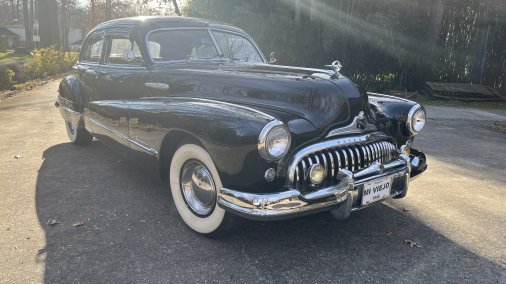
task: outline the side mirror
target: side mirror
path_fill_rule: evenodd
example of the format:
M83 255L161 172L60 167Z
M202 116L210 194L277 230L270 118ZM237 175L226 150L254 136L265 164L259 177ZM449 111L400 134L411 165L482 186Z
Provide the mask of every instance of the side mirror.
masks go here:
M275 57L275 52L271 52L270 55L269 60L269 64L272 64L276 62L277 60Z

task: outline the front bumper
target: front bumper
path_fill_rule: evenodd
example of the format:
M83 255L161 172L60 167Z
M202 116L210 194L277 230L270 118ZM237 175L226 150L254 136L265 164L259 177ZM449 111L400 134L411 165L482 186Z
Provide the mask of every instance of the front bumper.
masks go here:
M393 177L393 184L390 194L391 198L400 198L406 195L410 179L420 175L427 167L424 154L415 150L409 156L402 154L396 159L386 164L375 163L369 167L354 173L347 170L340 170L340 182L336 185L305 194L296 189L290 189L280 192L269 194L256 194L246 193L224 188L219 191L218 200L219 206L232 213L248 219L259 220L276 220L296 217L334 209L338 209L343 216L348 216L351 212L365 208L376 203L361 206L362 191L364 183L376 179L389 176Z

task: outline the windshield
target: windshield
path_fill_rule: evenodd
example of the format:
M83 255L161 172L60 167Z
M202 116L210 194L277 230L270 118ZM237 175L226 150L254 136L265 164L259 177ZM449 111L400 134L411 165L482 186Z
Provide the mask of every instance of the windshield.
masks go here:
M147 44L151 58L155 62L190 60L209 59L216 59L221 57L207 29L186 29L184 30L160 30L152 32L148 35ZM213 30L212 33L222 53L224 58L235 61L252 62L264 62L263 58L253 43L246 37L238 34L221 31Z
M219 58L219 55L207 30L161 30L150 33L148 37L148 48L153 61L157 62L179 60L191 60L206 59Z
M238 60L248 62L264 62L262 57L252 42L245 37L235 34L226 32L218 31L212 31L212 32L224 56L229 59L234 60Z

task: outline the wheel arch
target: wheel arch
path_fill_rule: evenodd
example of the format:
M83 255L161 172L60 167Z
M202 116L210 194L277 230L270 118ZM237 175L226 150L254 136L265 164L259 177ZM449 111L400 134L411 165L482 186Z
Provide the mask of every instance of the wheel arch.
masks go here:
M162 141L160 150L159 159L159 174L163 181L169 177L169 173L170 163L174 154L180 145L184 143L194 143L198 145L207 150L199 138L193 134L179 129L175 129L168 132L164 137Z
M58 91L59 93L59 97L62 99L60 103L76 112L82 113L84 105L84 100L82 96L81 87L78 77L74 75L69 75L63 79L60 83Z

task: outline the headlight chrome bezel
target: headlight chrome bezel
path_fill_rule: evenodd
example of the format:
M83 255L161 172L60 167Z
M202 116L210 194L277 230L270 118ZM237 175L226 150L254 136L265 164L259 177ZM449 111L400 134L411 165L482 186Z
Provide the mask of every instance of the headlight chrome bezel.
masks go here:
M291 136L287 126L282 122L276 119L266 124L260 133L258 140L258 149L261 157L267 160L272 161L278 160L284 157L287 153L290 147L291 143ZM281 155L277 156L273 156L269 151L267 144L270 133L277 128L282 128L286 132L288 139L287 145L285 151Z
M406 123L408 131L413 135L415 135L421 132L425 126L426 122L426 111L421 105L417 104L411 108L408 114L407 120ZM422 128L420 130L416 131L414 127L415 122L413 121L419 112L423 112L424 114L424 124Z

